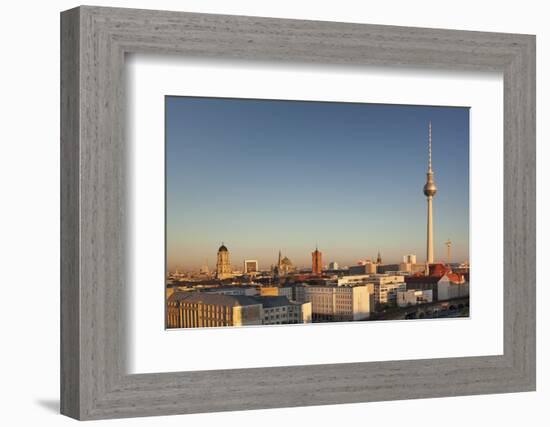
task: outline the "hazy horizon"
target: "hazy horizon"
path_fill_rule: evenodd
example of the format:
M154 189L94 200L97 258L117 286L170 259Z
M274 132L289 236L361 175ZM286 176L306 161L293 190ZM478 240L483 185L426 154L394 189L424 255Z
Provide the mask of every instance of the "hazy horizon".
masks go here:
M405 254L416 254L418 262L424 262L426 246L426 198L421 191L426 179L428 123L431 119L433 131L433 166L438 192L433 200L435 260L446 260L446 239L452 240L452 263L469 260L469 109L465 107L448 107L183 97L166 97L166 253L168 270L198 270L207 258L211 270L215 268L217 250L222 242L229 248L232 266L240 269L245 258L258 260L262 270L276 263L279 249L298 267L311 267L311 253L317 245L323 253L323 265L336 260L340 266L356 264L359 259L375 258L379 250L385 263L399 263Z

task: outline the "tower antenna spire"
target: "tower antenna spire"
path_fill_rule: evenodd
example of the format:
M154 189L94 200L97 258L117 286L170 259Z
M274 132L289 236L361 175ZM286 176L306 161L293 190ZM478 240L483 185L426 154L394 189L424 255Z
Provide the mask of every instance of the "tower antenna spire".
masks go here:
M429 123L429 127L428 146L428 172L432 172L432 125L430 120Z

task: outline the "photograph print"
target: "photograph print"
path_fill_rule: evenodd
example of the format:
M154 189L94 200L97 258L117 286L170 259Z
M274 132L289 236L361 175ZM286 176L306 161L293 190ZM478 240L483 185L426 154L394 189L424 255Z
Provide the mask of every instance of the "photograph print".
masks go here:
M461 318L469 318L469 160L470 108L462 106L430 106L311 101L165 96L165 252L165 323L167 329L291 325L318 323Z

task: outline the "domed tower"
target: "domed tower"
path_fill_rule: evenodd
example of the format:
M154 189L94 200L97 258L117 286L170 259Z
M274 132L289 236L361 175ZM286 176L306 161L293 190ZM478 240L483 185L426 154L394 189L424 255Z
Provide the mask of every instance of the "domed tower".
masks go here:
M437 192L437 188L435 184L434 175L432 168L432 131L431 120L429 123L428 148L428 166L426 183L423 188L423 192L427 198L427 242L426 263L429 265L434 263L433 236L433 211L432 204L433 198Z
M217 279L221 280L232 277L232 273L229 256L229 252L226 246L222 243L223 244L219 247L217 255L216 274Z

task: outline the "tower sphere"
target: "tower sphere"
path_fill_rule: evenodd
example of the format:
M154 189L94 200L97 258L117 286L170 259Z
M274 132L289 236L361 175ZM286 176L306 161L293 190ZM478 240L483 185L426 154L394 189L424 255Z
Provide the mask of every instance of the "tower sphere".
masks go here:
M437 188L435 184L432 179L432 177L428 177L428 180L425 185L423 189L425 196L432 197L436 194L437 190Z

